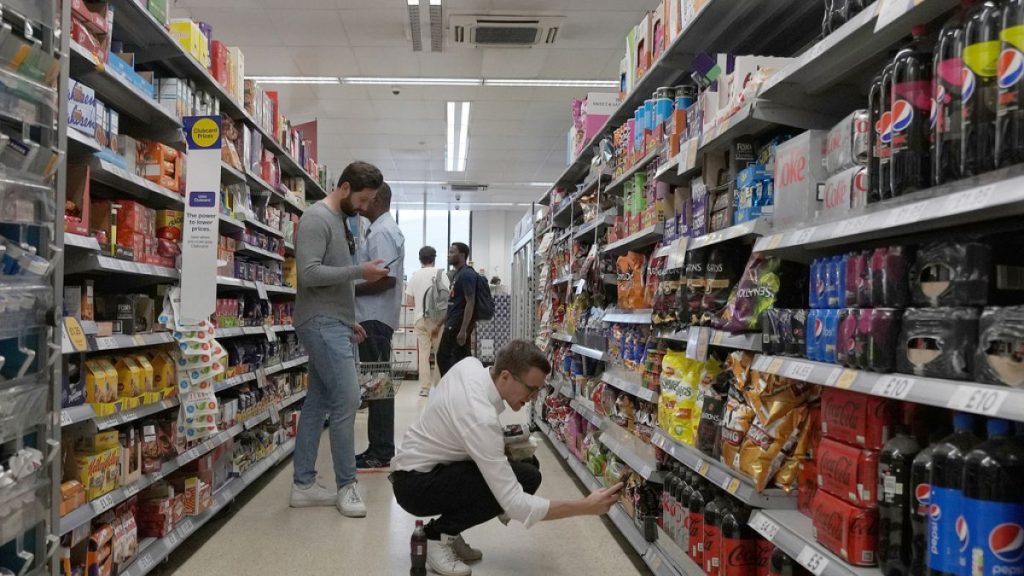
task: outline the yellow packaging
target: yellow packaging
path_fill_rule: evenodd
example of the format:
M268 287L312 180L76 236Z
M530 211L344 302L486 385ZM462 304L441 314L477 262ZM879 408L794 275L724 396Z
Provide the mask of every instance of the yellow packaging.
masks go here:
M283 280L285 285L292 287L297 287L297 270L295 258L289 258L285 260L283 267Z
M129 356L123 356L116 359L116 363L115 367L118 375L118 398L133 398L139 396L142 392L142 370L135 362L133 358Z
M687 359L684 352L671 350L665 354L662 363L661 384L663 389L672 390L675 395L674 405L670 408L666 405L667 432L675 439L683 443L694 444L694 432L692 424L692 415L694 408L696 392L696 387L691 385L687 380L687 374L695 370L699 372L695 378L699 378L700 363Z
M155 377L154 368L152 364L146 356L140 354L133 357L133 359L142 372L141 393L139 394L156 391L155 384Z
M170 31L171 35L185 51L189 52L193 56L201 63L208 66L208 53L204 59L206 39L198 25L198 24L189 19L173 19L170 24Z
M108 377L106 369L98 360L93 359L85 361L86 401L91 404L102 403L112 401L111 392L111 385L108 381Z
M76 454L76 462L79 472L79 479L86 488L87 498L91 500L99 497L117 488L119 484L120 472L120 444L116 446L90 454ZM118 433L114 431L115 438Z
M153 391L156 392L169 388L174 388L176 384L176 366L174 360L164 351L157 350L149 352L149 359L154 373L153 384Z

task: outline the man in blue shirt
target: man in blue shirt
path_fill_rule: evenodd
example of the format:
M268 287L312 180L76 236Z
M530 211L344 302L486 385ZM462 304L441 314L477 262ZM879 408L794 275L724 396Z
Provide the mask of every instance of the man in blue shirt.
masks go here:
M390 212L392 192L386 182L378 191L375 201L363 213L369 222L360 255L363 261L382 260L390 271L387 276L374 282L366 282L355 285L357 320L366 332L366 340L359 345L359 362L391 362L392 339L394 332L399 326L403 292L403 277L404 237ZM369 401L368 433L369 447L356 457L357 468L363 469L388 467L394 454L394 398Z
M466 264L471 254L469 246L461 242L455 242L450 246L448 262L454 269L454 275L451 282L449 304L443 332L436 357L441 376L447 373L449 369L463 359L471 355L470 340L475 324L476 290L478 279L478 273Z

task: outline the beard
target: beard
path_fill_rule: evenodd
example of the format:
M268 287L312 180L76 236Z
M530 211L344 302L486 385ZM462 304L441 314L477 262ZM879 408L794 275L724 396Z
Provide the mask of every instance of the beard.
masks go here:
M343 213L347 216L355 216L359 213L349 198L345 198L340 201L339 206Z

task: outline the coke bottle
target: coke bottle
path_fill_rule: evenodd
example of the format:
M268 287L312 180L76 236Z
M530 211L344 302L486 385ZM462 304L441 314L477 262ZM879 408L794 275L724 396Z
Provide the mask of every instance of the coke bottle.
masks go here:
M1024 100L1024 83L1020 82L1024 74L1024 0L1006 0L1003 5L1001 40L1001 52L999 57L997 82L998 90L996 146L996 162L999 167L1024 161L1024 110L1021 105Z
M985 0L972 8L965 17L963 59L963 78L961 87L962 103L962 173L965 177L979 174L993 169L995 164L994 156L998 91L996 80L1000 48L999 33L1001 25L1001 10L994 0Z
M935 185L956 180L961 177L962 106L961 97L961 85L963 81L963 15L962 10L943 26L936 43L933 66L934 92L932 119L932 180ZM973 3L973 0L964 0L962 6Z
M776 547L771 555L770 564L770 570L769 574L772 576L804 576L810 573L784 552L780 549Z
M1004 419L989 419L987 428L988 438L967 454L964 461L963 489L964 499L963 505L967 528L967 542L961 542L961 548L966 547L967 574L1024 574L1024 493L1019 484L1024 475L1024 447L1011 439L1012 424Z
M675 468L674 466L669 469L664 482L661 497L662 514L659 523L664 531L675 541L676 535L673 528L674 515L677 508L674 502L674 489L677 478L675 474Z
M721 516L721 563L720 572L721 576L757 576L758 559L757 534L748 524L751 509L741 505L727 506Z
M979 441L972 431L975 419L973 415L957 412L954 417L954 432L941 441L932 454L932 467L930 476L931 496L928 518L928 549L927 576L959 576L961 572L959 534L963 530L962 505L962 489L964 457Z
M891 192L894 197L928 187L930 178L929 143L929 117L932 106L932 58L923 44L927 32L925 26L914 26L913 31L913 43L898 52L894 60L891 102L892 133L890 166Z
M916 405L904 404L903 424L892 439L884 445L879 455L878 472L879 541L878 546L879 563L884 576L910 576L912 530L911 525L911 475L913 460L922 448L911 433Z
M757 561L756 576L770 576L771 558L775 546L768 540L758 535L756 535L756 541Z
M676 541L682 550L690 550L691 534L690 524L691 520L688 506L693 493L696 489L697 475L689 470L684 470L681 482L676 496L680 503L678 522L676 527L677 533Z
M424 524L422 520L416 520L414 531L411 538L411 565L410 576L427 576L426 566L427 550L427 538L424 528Z
M706 503L711 501L713 497L713 489L706 481L701 478L697 482L692 491L688 506L689 514L689 554L692 560L699 566L703 566L705 554L703 530L704 532L704 510Z
M893 133L892 128L892 97L893 75L893 63L889 62L884 68L882 74L882 95L879 143L879 199L884 200L892 197L891 178L891 146Z
M722 563L722 516L730 505L720 494L707 503L704 509L703 537L704 551L704 570L707 576L720 576Z
M869 146L870 154L868 166L868 202L872 203L881 200L879 185L879 170L882 124L881 119L883 111L882 78L880 73L873 79L869 93L869 120L870 124L869 135ZM812 298L814 288L811 281Z

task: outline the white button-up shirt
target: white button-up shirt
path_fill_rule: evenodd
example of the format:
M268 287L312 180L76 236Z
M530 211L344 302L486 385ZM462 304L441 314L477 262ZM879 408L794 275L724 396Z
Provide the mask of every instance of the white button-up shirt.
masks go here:
M519 483L506 456L503 429L499 417L506 407L495 386L490 371L475 358L470 357L461 361L451 368L431 394L426 406L419 418L407 431L391 464L393 470L428 472L438 465L470 460L476 463L492 493L507 515L529 527L546 517L549 509L550 500L526 493Z

